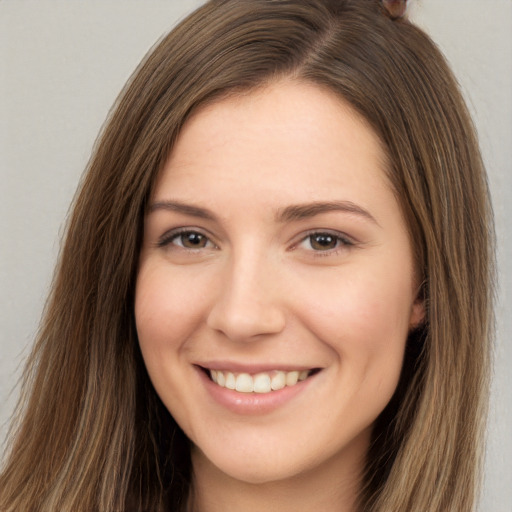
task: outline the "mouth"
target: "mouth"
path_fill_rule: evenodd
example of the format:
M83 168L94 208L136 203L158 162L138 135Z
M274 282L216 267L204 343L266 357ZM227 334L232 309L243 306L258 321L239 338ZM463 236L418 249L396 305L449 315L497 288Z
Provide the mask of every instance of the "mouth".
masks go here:
M266 394L281 390L286 387L292 387L314 375L320 371L319 367L307 370L295 370L289 371L273 370L252 374L243 372L241 373L225 370L218 370L205 368L201 368L211 381L220 387L247 394L251 393Z

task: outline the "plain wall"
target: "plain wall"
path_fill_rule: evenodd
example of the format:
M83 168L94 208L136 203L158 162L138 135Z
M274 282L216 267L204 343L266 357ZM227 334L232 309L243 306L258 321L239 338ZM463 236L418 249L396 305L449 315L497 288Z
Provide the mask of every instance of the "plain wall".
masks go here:
M5 437L7 423L17 396L17 381L35 334L51 279L65 217L79 179L88 159L96 136L114 100L128 77L149 48L187 13L200 4L200 0L100 1L0 0L0 231L1 235L0 270L0 440ZM512 383L510 369L512 365L512 242L510 222L512 215L512 68L512 0L410 0L410 15L440 46L455 70L477 125L488 170L495 211L499 246L499 279L498 330L485 485L481 511L509 512L512 502Z

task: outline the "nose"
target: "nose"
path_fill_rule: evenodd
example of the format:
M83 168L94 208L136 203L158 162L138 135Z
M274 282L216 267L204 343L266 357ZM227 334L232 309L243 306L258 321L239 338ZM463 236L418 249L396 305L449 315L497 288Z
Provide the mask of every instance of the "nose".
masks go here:
M274 268L264 257L259 258L253 257L226 265L226 269L220 280L219 291L209 312L207 320L208 326L218 332L222 333L231 340L240 342L253 341L264 335L278 334L285 328L285 313L282 303L282 291L277 280L278 269Z

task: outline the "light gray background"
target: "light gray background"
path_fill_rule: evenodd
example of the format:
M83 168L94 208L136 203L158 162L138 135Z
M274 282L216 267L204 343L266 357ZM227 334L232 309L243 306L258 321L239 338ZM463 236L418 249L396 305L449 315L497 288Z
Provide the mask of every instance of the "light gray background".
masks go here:
M0 0L0 234L1 238L0 293L0 440L5 437L7 423L17 396L16 383L35 334L56 259L64 219L78 181L88 159L93 143L111 105L132 71L148 49L182 17L200 4L201 0L115 1ZM512 0L411 0L410 17L427 30L445 53L456 72L477 125L490 178L498 230L500 280L495 374L489 430L489 439L482 512L509 512L512 508L512 382L510 369L512 365L512 228L512 171Z

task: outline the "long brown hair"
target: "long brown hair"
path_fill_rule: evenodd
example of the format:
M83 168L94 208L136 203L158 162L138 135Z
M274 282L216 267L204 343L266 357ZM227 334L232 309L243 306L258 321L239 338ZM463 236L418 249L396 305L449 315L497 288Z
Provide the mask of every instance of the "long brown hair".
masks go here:
M187 440L151 387L139 350L133 315L133 296L146 204L157 175L189 115L204 103L286 77L307 81L330 90L351 104L370 124L381 139L389 158L389 177L409 227L426 307L426 321L408 339L402 376L394 397L376 422L359 509L373 512L472 511L478 486L488 382L492 315L493 246L492 216L485 175L474 130L456 82L439 50L422 31L406 20L391 20L377 0L211 0L181 23L146 57L127 85L99 139L74 204L50 296L35 347L29 358L11 450L0 478L0 510L61 511L184 510L192 478Z

